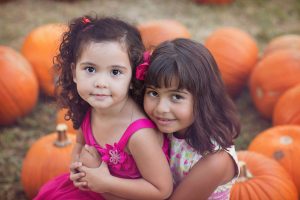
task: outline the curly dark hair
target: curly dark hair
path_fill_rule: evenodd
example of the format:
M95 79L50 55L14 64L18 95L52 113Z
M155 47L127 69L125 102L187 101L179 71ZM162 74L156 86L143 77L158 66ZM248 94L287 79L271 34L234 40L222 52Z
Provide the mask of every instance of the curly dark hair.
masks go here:
M136 27L116 18L106 17L101 18L88 16L86 16L73 19L70 23L68 31L63 34L62 42L61 42L58 55L54 59L54 67L58 74L58 80L56 83L56 94L59 107L69 109L64 118L67 120L71 119L73 123L73 128L78 129L90 105L80 97L77 91L76 85L73 80L73 76L71 66L75 64L76 65L77 60L88 43L93 42L116 41L122 43L127 49L128 55L132 69L132 73L135 74L135 67L142 62L143 57L143 53L145 50L140 34ZM132 82L133 90L128 91L135 101L141 101L140 99L136 99L134 94L135 92L136 84L141 84L135 78L133 75ZM136 102L141 106L142 102Z
M164 42L155 48L151 56L149 68L146 75L144 87L149 86L160 88L170 86L173 78L179 81L178 89L187 89L193 95L194 105L194 122L187 130L185 140L196 150L202 154L214 151L214 142L217 142L223 150L234 144L233 141L240 133L240 124L235 105L226 92L218 67L212 55L206 47L201 44L189 39L176 39Z

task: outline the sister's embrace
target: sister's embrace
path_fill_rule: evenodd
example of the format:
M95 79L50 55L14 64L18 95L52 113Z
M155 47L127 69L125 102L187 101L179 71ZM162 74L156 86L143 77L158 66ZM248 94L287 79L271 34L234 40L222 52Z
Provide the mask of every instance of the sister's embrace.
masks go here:
M216 62L208 50L201 44L188 39L177 39L165 42L156 47L152 53L145 52L138 31L133 27L121 21L109 18L99 19L86 17L77 19L72 22L60 48L57 65L60 72L59 85L62 89L60 100L61 104L69 109L68 116L72 119L75 128L80 128L77 137L77 143L73 152L73 162L70 167L71 173L60 176L51 181L44 186L36 199L104 199L176 199L180 200L207 199L229 199L230 189L239 173L233 140L238 136L240 129L235 106L226 93ZM167 165L170 152L170 167Z
M188 39L176 39L176 40L164 42L154 49L148 64L141 67L136 76L142 83L141 93L137 93L137 99L144 98L143 106L146 113L156 125L161 132L168 135L171 141L170 163L175 187L170 199L178 200L221 199L229 199L230 195L230 190L235 180L239 173L236 154L233 141L238 135L240 130L239 122L234 104L226 93L216 62L210 52L201 44ZM103 176L99 174L95 175L103 179L107 178L107 174ZM83 172L88 171L88 168L84 167L79 169ZM82 179L84 182L84 175Z

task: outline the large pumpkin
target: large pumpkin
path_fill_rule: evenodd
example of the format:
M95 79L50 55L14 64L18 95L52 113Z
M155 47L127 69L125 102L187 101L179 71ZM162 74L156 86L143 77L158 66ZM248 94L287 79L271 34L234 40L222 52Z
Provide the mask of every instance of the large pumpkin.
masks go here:
M69 166L71 162L71 152L73 147L75 143L75 138L74 134L70 134L66 133L66 124L61 124L57 126L57 132L49 134L43 137L38 140L32 145L27 153L23 163L21 175L21 181L24 189L27 196L31 199L37 194L40 187L49 180L61 174L69 171Z
M294 200L298 200L298 193L295 185L286 171L280 164L273 160L263 155L254 152L246 151L239 151L238 156L241 172L236 182L233 186L230 193L230 200L274 200L278 199Z
M67 29L66 25L60 24L47 24L38 27L32 30L26 37L22 47L22 53L28 60L31 64L37 76L40 86L42 90L45 94L50 96L54 96L55 74L53 68L53 60L54 56L58 53L58 49L62 38L62 35Z
M252 101L257 109L263 117L270 119L272 116L275 105L282 93L299 83L300 83L300 51L298 50L288 49L290 50L279 50L272 53L261 59L261 60L255 67L251 74L249 84Z
M281 95L275 106L272 119L274 125L295 124L300 125L300 84L299 84L292 88L291 88Z
M145 46L148 50L152 49L163 41L170 40L177 38L190 38L191 36L189 32L185 26L179 22L174 20L157 20L153 21L150 21L139 25L138 28L141 34L143 42Z
M286 170L291 176L294 181L299 193L300 191L300 162L299 158L300 152L300 126L292 125L284 125L282 126L276 126L266 130L256 136L249 146L248 150L260 153L265 155L278 161Z
M205 46L210 50L214 57L217 63L221 73L227 90L229 94L233 97L237 96L241 91L245 85L252 69L255 65L257 61L258 57L258 48L255 40L247 33L237 28L227 27L218 29L209 35L205 42Z
M25 115L29 113L33 109L37 102L38 96L38 82L36 77L29 63L20 53L9 47L5 46L0 46L0 106L0 125L8 125L13 123L16 119Z
M61 109L57 112L56 117L56 122L57 124L64 123L67 125L68 131L69 133L73 133L75 134L78 132L73 128L73 124L71 120L65 120L65 115L67 111L67 109Z
M300 35L292 34L286 34L274 38L269 42L265 48L263 57L271 53L272 52L279 50L288 49L296 49L300 50Z

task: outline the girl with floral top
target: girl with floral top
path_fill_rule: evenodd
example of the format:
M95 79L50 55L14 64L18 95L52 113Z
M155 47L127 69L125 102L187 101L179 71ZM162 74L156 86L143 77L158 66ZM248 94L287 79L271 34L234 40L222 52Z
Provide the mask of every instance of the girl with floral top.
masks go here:
M144 71L145 78L141 80L145 83L144 102L144 110L161 132L168 134L171 141L171 146L170 165L173 175L175 189L170 199L174 200L229 199L230 191L231 187L239 173L236 154L233 141L238 135L240 130L240 126L235 107L232 101L228 96L225 90L216 62L210 52L203 45L188 39L174 39L176 40L164 42L154 49L150 59L150 67Z

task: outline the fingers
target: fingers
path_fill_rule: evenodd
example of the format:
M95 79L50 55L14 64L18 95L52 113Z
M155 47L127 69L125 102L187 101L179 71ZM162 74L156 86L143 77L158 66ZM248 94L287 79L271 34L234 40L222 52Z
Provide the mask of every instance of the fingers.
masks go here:
M81 180L81 177L82 179L85 175L85 173L83 172L79 172L81 173L70 173L70 180L74 182L79 182L77 181Z
M82 182L74 181L73 183L75 187L80 188L86 188L87 190L87 182Z
M73 162L72 164L71 162L70 168L70 172L73 173L77 173L78 172L78 168L82 166L82 163L80 162Z

